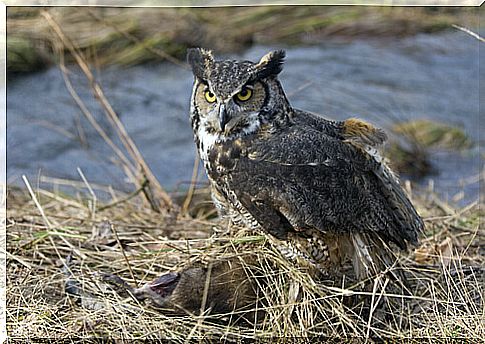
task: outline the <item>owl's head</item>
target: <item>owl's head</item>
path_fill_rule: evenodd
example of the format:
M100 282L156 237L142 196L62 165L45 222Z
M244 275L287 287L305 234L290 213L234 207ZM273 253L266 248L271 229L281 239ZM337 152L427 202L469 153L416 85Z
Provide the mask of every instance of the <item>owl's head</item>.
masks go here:
M195 78L191 102L191 119L196 136L210 135L216 140L223 140L253 133L263 124L271 121L274 114L283 112L290 107L276 76L281 72L285 55L285 51L274 51L263 56L259 62L228 60L215 60L211 51L198 48L188 50L187 60L191 67Z

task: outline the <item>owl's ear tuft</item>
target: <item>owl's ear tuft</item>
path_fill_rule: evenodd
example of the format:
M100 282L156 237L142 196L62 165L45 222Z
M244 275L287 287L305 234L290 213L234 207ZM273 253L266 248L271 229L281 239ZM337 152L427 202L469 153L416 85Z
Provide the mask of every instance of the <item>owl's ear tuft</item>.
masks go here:
M277 50L264 55L256 66L257 70L257 74L258 78L263 78L267 77L271 75L275 75L279 74L282 70L284 61L286 54L284 50Z
M208 76L208 72L211 68L214 62L214 58L211 51L206 49L200 48L190 48L187 52L187 61L191 67L194 74L198 78L203 80L207 80Z

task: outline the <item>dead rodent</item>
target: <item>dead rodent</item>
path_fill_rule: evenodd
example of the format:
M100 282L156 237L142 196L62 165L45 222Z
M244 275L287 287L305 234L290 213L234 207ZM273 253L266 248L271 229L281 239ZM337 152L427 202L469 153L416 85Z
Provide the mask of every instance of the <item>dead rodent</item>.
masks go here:
M228 259L210 263L206 266L200 264L192 266L179 272L172 272L164 274L153 281L146 284L139 288L132 288L118 276L112 275L105 275L104 280L119 287L130 293L141 301L146 301L163 312L174 314L198 314L202 311L206 314L221 314L254 309L257 303L257 287L254 279L248 276L248 271L238 259Z

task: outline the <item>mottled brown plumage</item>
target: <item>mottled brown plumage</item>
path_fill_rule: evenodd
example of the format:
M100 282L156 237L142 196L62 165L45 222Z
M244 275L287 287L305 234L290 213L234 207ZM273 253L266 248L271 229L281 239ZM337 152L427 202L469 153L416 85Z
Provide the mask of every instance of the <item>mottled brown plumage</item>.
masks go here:
M233 222L264 233L290 258L309 262L324 272L329 272L344 256L353 259L356 272L360 277L368 276L389 264L390 256L385 250L392 243L404 249L407 243L417 243L417 233L423 228L423 223L394 175L376 149L387 139L384 132L363 121L357 119L335 122L291 107L277 78L282 69L284 52L278 51L267 54L257 63L246 61L217 61L208 50L190 49L188 55L188 61L194 72L195 79L191 104L191 118L196 143L213 191L213 199L221 216L227 217Z

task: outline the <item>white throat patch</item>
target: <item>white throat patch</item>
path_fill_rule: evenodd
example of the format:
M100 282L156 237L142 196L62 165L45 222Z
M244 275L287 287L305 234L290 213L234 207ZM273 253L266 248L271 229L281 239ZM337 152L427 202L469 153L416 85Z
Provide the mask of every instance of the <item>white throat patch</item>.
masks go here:
M202 160L208 161L208 156L210 151L214 146L215 144L255 133L260 127L261 123L258 117L259 113L257 112L252 112L247 115L250 120L249 125L245 127L240 131L234 133L230 133L226 135L215 132L211 133L207 132L207 125L205 121L201 120L198 130L197 135L200 143L199 148L199 153Z
M213 133L208 133L205 128L206 127L200 126L199 125L198 133L197 133L199 141L199 154L202 160L204 161L208 161L208 156L209 152L215 144L216 142L221 141L219 137L219 134Z

